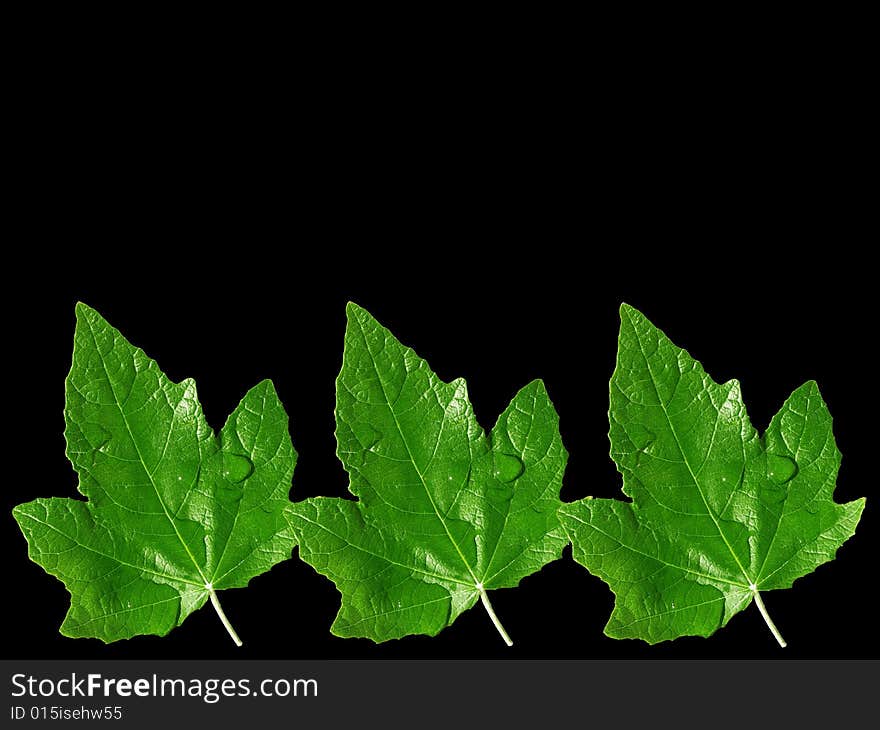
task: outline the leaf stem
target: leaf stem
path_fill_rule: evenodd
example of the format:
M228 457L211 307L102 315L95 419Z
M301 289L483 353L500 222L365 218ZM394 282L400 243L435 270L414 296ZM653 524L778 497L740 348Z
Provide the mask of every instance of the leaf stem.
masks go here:
M488 597L487 593L481 583L476 586L479 590L482 603L497 630L505 642L507 646L512 646L513 643L497 616Z
M772 620L759 593L755 587L752 590L755 601L767 625L781 647L785 648L787 643Z
M225 614L222 608L216 593L212 588L208 588L211 602L220 619L236 646L241 647L243 642L241 640Z

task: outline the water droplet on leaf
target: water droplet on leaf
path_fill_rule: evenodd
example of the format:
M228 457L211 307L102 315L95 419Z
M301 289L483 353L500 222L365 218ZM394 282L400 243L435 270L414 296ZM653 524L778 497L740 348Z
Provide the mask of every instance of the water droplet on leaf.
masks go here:
M522 461L519 457L512 455L500 453L494 454L494 476L501 482L508 483L513 481L520 477L524 470L524 465Z
M241 483L251 475L254 470L254 466L251 460L247 456L225 453L222 454L222 474L228 482L235 484Z
M795 461L786 456L768 453L767 456L767 475L773 482L779 485L785 484L793 478L798 472L798 467Z

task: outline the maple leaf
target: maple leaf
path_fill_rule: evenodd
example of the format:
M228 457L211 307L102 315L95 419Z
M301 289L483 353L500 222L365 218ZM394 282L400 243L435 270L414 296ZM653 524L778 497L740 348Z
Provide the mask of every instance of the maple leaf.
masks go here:
M402 345L366 311L349 303L343 363L337 382L337 453L351 479L350 490L360 499L316 498L293 504L288 512L300 546L300 557L334 582L342 595L342 604L331 631L337 635L382 641L411 634L436 634L480 599L505 641L511 643L488 599L488 589L516 586L520 580L560 556L566 540L555 515L567 456L558 431L558 417L540 380L525 386L514 398L488 437L476 421L463 379L444 384L412 350Z
M791 394L761 437L750 424L737 380L717 385L687 352L677 347L641 313L622 304L617 364L610 385L610 453L623 477L623 491L633 502L590 498L562 506L559 517L573 544L573 558L612 587L617 601L604 633L615 638L640 638L652 644L685 635L709 636L754 600L781 647L786 645L767 612L760 592L791 587L793 581L835 557L836 550L854 533L865 499L838 505L832 497L841 456L833 438L831 416L814 382L808 382Z
M247 393L217 436L207 426L192 379L173 384L144 352L131 345L93 309L78 303L73 363L66 381L65 433L68 456L79 476L79 491L89 499L42 498L16 507L12 512L27 540L31 559L65 583L72 600L60 632L69 637L95 637L107 642L142 634L164 635L210 600L235 643L242 644L220 606L217 590L246 586L250 579L290 556L293 542L284 513L296 458L289 436L287 417L270 380L262 381Z

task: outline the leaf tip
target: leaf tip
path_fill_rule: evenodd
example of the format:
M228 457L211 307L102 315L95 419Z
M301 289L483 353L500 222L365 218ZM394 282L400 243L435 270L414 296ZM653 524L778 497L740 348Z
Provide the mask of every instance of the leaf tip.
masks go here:
M809 379L802 384L796 391L803 391L810 395L817 395L821 397L820 389L818 383L815 379Z
M346 313L348 316L350 318L357 315L365 314L366 310L362 307L353 301L349 300L346 304Z
M821 408L828 408L820 390L818 383L815 380L811 379L806 381L793 391L786 401L786 405L799 400L808 400L812 398L818 399Z
M544 381L540 378L536 378L531 381L521 388L517 395L521 394L533 396L539 396L547 398L549 401L549 395Z
M529 383L530 386L535 389L538 393L542 393L546 394L547 390L546 385L542 378L536 378Z
M22 520L33 516L32 512L36 508L40 507L47 500L40 498L34 500L16 505L12 508L11 513L13 517L22 529L24 529Z
M349 326L355 323L362 329L365 327L370 328L376 326L381 326L374 316L366 309L352 301L348 301L346 305L346 317Z
M634 327L641 323L651 324L645 315L639 310L625 302L621 302L619 309L619 316L622 329L624 324L630 327Z
M853 518L854 518L853 533L854 534L856 528L861 518L866 502L867 497L861 497L843 505L845 507L851 507Z
M90 317L99 316L96 310L79 299L75 304L74 308L77 319L84 317Z
M264 393L277 398L277 390L271 378L264 378L254 385L251 390L258 393Z
M622 319L625 315L629 318L640 313L636 308L629 304L625 302L621 302L619 309L619 313Z

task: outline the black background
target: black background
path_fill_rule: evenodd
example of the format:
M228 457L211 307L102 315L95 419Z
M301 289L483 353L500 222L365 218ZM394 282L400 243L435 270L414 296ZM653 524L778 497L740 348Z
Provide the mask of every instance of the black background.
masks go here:
M285 103L237 85L237 112L221 96L176 94L157 106L116 88L112 102L75 86L58 71L56 117L21 111L31 128L13 202L15 254L5 264L5 355L8 435L3 514L6 656L20 658L289 658L504 657L579 658L880 657L872 607L878 526L875 409L875 268L856 251L877 236L861 174L865 161L860 97L828 77L777 94L728 84L717 94L700 81L678 87L645 71L633 87L595 80L572 94L571 81L525 78L488 95L462 90L436 95L358 84ZM412 637L379 645L328 633L340 600L333 585L295 557L220 599L246 645L237 650L208 606L164 638L141 637L109 645L57 634L69 600L63 585L27 559L26 546L8 510L37 496L75 496L76 477L64 455L63 382L69 368L76 300L87 302L157 361L174 381L193 376L210 425L218 429L246 390L262 378L271 377L288 412L298 460L291 497L342 495L348 479L334 453L334 380L341 362L346 300L357 301L421 355L444 380L464 376L480 423L489 429L519 387L541 376L558 410L569 459L562 497L619 496L620 480L608 455L607 403L621 300L638 307L720 381L739 378L752 421L761 431L794 387L815 378L835 418L835 434L844 457L836 494L838 501L869 497L858 532L831 563L764 600L790 646L780 650L753 606L710 639L686 638L652 647L602 635L614 598L605 585L566 556L491 600L516 645L507 649L478 605L435 638Z

